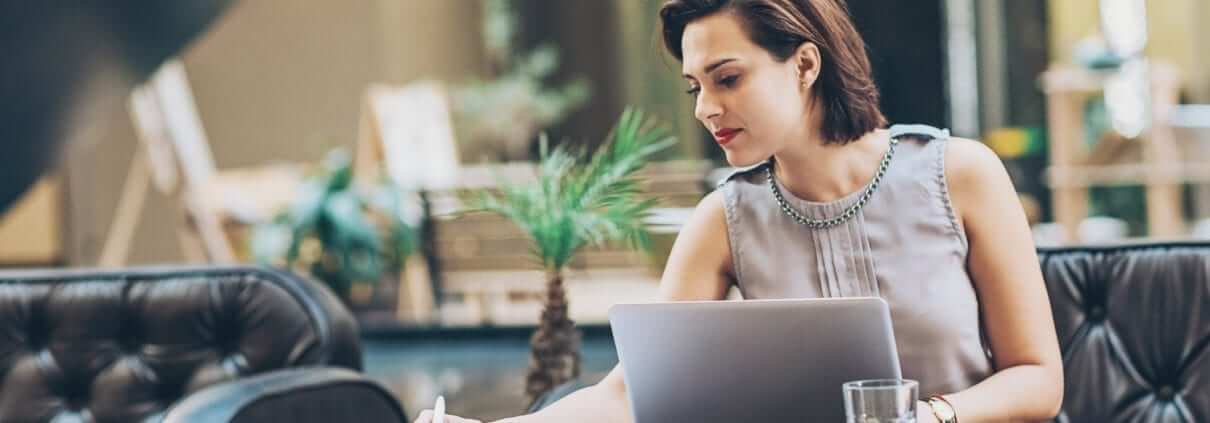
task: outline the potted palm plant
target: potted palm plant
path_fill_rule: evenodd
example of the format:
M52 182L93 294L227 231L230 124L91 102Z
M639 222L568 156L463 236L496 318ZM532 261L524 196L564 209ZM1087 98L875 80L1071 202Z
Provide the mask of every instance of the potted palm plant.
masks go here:
M286 267L307 273L326 283L342 299L349 303L351 291L359 284L369 286L400 272L406 259L418 250L417 228L420 222L416 212L408 208L399 189L388 181L375 184L359 184L354 182L352 161L348 153L341 148L329 153L315 172L305 180L289 209L282 212L273 221L255 227L249 240L254 259L259 263Z
M538 326L531 338L531 358L525 386L526 395L531 403L543 393L579 376L579 357L580 335L569 315L564 280L566 266L582 247L615 241L626 241L641 249L647 249L648 237L642 222L656 200L641 198L639 181L634 174L648 164L653 155L671 146L675 141L666 129L645 119L641 112L627 109L603 144L590 154L585 150L574 150L565 144L550 150L545 135L540 140L540 159L535 183L523 185L510 183L498 177L498 190L485 192L471 199L472 210L499 214L520 227L532 242L532 254L541 264L546 276L545 296Z

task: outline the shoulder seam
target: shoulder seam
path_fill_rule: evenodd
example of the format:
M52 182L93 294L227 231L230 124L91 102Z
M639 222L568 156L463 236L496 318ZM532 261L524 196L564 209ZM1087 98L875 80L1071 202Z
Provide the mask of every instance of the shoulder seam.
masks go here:
M940 196L946 216L955 237L958 241L964 251L969 251L969 243L959 224L956 212L952 202L946 170L946 157L948 143L948 139L943 139L942 142L936 143L938 151L935 165L937 169L937 178L940 190Z
M717 183L716 188L720 188L728 182L732 180L736 177L740 175L750 173L758 170L763 168L768 165L769 161L767 160L759 164L743 168L739 168L735 170L728 175Z

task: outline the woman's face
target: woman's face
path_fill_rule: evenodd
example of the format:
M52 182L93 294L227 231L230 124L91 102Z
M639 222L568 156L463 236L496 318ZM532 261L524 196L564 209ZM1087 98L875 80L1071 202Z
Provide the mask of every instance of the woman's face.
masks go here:
M803 68L798 54L783 62L778 62L775 57L749 39L742 27L740 20L730 13L717 13L688 24L682 36L683 74L690 86L689 93L695 96L695 116L712 134L725 153L729 165L740 167L753 165L769 158L791 142L803 142L802 138L808 136L806 113L810 84L803 86L803 81L813 82L818 71L818 51L812 46L798 49L810 59Z

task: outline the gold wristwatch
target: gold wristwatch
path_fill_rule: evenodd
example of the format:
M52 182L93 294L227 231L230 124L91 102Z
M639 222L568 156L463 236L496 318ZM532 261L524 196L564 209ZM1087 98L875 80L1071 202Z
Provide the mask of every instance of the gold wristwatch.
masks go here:
M935 396L927 399L926 401L933 413L940 423L959 423L954 409L950 403L941 396Z

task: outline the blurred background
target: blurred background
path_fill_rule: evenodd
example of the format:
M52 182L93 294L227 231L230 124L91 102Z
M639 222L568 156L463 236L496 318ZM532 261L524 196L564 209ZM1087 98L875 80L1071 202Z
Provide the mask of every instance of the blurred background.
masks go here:
M468 197L542 179L539 133L568 151L602 146L629 107L680 141L654 154L636 176L643 197L660 200L641 219L650 236L646 251L615 239L585 248L558 269L565 278L571 317L583 328L584 380L595 381L617 361L605 322L609 304L653 299L662 262L684 216L728 169L708 133L695 121L677 62L661 51L655 0L363 0L350 2L264 0L235 2L210 28L129 95L127 106L89 111L99 129L73 137L57 167L0 217L0 267L109 267L161 263L254 263L289 267L327 282L359 316L366 339L368 373L392 389L411 411L427 406L438 393L453 397L452 410L484 419L521 412L528 335L536 325L550 271L517 221L495 213L469 213ZM887 115L891 122L932 124L989 144L1008 165L1039 245L1110 243L1139 239L1210 238L1210 28L1210 3L1199 0L924 0L912 1L848 0L854 20L867 42Z

